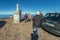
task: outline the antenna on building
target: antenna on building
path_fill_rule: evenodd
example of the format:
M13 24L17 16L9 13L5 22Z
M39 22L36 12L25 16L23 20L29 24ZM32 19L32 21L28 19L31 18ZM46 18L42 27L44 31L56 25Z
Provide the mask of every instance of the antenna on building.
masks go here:
M17 12L19 9L19 4L17 3L16 8Z

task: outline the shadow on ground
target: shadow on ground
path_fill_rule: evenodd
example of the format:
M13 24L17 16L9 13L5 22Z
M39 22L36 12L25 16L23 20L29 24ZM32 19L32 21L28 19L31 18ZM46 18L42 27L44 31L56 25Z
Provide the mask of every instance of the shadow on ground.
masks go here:
M2 28L6 23L6 21L0 21L0 28Z
M24 19L21 19L21 23L22 22L26 19L22 18Z

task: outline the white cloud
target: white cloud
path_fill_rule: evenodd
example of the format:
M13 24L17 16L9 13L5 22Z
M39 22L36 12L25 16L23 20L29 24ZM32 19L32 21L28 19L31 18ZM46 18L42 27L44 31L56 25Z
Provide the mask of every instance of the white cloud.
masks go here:
M11 11L0 11L0 14L13 14L15 12Z

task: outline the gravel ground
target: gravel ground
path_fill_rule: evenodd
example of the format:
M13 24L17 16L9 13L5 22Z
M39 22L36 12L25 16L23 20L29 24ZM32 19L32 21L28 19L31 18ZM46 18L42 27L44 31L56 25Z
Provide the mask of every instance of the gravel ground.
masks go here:
M6 21L8 22L1 28L0 29L0 40L31 40L32 27L32 21L30 22L25 23L24 21L18 24L14 24L13 21L12 23L10 19ZM41 38L40 36L39 40L60 40L60 37L59 37L52 35L45 31L41 28L40 27L40 32Z

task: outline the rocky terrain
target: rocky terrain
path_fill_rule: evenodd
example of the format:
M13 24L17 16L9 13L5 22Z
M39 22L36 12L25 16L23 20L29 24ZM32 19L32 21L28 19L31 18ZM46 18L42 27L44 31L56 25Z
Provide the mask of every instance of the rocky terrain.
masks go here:
M9 19L0 19L0 21L6 21L5 25L1 28L0 29L0 40L31 40L32 27L32 21L25 23L25 21L22 21L22 22L18 24L14 24L13 21L13 19L11 18ZM42 36L38 39L41 40L60 40L60 37L59 37L52 35L45 31L41 28L40 31L40 36Z

